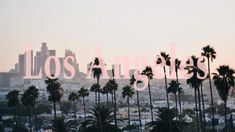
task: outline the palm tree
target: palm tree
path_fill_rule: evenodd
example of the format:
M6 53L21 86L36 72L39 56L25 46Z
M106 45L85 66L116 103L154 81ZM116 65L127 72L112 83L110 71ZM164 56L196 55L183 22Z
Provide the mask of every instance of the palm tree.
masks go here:
M99 86L100 77L102 73L102 69L99 67L98 66L100 65L100 61L98 57L96 57L94 61L95 62L90 63L94 65L92 66L96 66L92 68L93 76L95 79L96 77L97 83ZM100 102L100 91L98 91L98 106Z
M116 126L111 123L115 120L112 108L105 104L101 103L100 105L97 105L92 108L91 113L90 111L91 116L88 116L87 123L88 123L88 127L83 131L86 132L120 132L120 129Z
M96 83L92 85L90 89L90 91L91 91L95 93L95 102L96 106L98 103L98 99L96 98L98 98L97 94L99 93L100 89L100 85L97 83Z
M127 85L128 86L123 87L122 96L123 98L127 98L128 113L128 124L130 128L130 113L129 102L129 98L131 98L134 94L134 89Z
M173 130L175 131L173 132L177 132L181 131L179 129L176 121L173 121L174 118L176 118L177 114L176 108L169 109L166 107L161 107L163 108L158 108L158 112L157 110L156 113L159 119L146 124L147 131L150 132L170 132ZM172 128L172 129L169 127L171 124ZM169 121L170 119L170 123Z
M168 54L165 52L161 52L160 55L161 56L163 57L166 63L166 65L165 63L163 67L165 82L166 95L167 99L167 106L169 109L169 98L167 90L168 86L167 85L167 81L166 70L166 66L170 66L171 64L170 59L171 59L169 55L170 54ZM156 63L158 64L162 63L162 60L160 59L158 59Z
M101 92L103 95L106 94L106 101L108 105L109 99L109 97L110 89L105 85L101 91Z
M47 92L49 93L48 100L52 102L53 102L54 113L54 117L55 121L57 117L56 110L56 102L59 102L59 104L62 97L63 97L64 91L62 87L60 82L59 82L58 78L52 79L51 80L48 76L46 80L45 79L45 83L47 86ZM53 74L52 76L54 76Z
M84 117L86 121L86 108L85 101L85 97L89 96L89 92L87 88L86 90L83 86L78 92L78 96L81 97L82 97L83 103Z
M173 93L175 97L176 110L178 113L178 109L177 102L178 102L177 99L177 92L181 90L179 89L183 89L180 87L180 83L176 82L178 81L172 80L169 84L168 90L167 88L168 93Z
M76 132L76 127L75 129L73 120L69 119L65 119L64 117L60 117L56 119L55 119L50 122L50 127L53 131L54 132Z
M217 69L217 73L213 73L214 77L213 76L214 83L217 89L218 93L220 97L224 102L224 108L225 114L224 112L225 124L225 132L227 132L227 116L226 118L227 110L227 101L229 93L230 90L233 89L234 85L234 81L235 77L234 78L235 71L232 69L227 65L223 65L218 68Z
M74 92L70 93L70 94L68 98L68 100L72 102L73 104L74 118L76 123L76 116L77 118L76 113L76 102L79 98L78 94Z
M116 112L117 108L116 101L116 91L118 87L118 85L116 81L114 80L116 79L111 79L105 84L105 88L106 86L108 90L109 88L109 92L110 91L112 96L112 100L114 100L114 105L113 103L114 110L115 124L116 128L117 127L117 123Z
M13 109L14 115L14 119L17 127L18 125L17 114L16 109L17 105L18 105L20 100L19 99L19 91L17 90L12 90L14 91L10 91L6 96L6 99L8 99L8 107L12 107Z
M212 112L211 110L212 116L212 121L213 131L215 131L214 117L214 113L213 98L212 86L211 81L211 77L210 73L211 75L210 66L210 60L212 63L215 58L216 60L216 52L213 47L212 47L209 45L206 46L202 48L203 52L202 51L201 55L206 57L208 62L208 72L209 84L210 88L211 104L211 108Z
M29 110L29 114L30 128L30 132L32 132L32 119L31 121L32 113L32 109L36 107L35 106L37 99L38 99L39 91L36 87L32 85L33 86L31 86L27 89L25 90L22 96L21 100L22 104L26 106L26 108L27 106Z
M149 97L150 105L151 119L153 122L153 108L152 101L151 92L150 81L153 77L153 75L152 68L149 66L148 66L142 71L142 75L146 75L148 78L148 83Z
M141 132L142 130L142 129L141 126L142 128L141 115L140 105L139 96L139 92L140 91L136 90L137 98L137 103L139 118L139 131ZM134 75L132 75L130 81L130 86L133 86L136 80L134 77ZM136 83L142 83L140 81Z
M197 119L197 123L198 131L200 130L200 126L202 130L203 128L202 120L201 107L201 98L200 94L201 96L200 87L201 85L203 80L198 78L197 76L198 74L202 75L205 73L199 68L198 67L198 63L197 65L198 58L194 56L191 57L193 61L193 66L188 66L184 69L188 70L188 74L193 74L192 77L186 80L189 85L193 88L194 88L195 100L195 104ZM198 110L199 112L199 117L198 114ZM197 106L199 106L199 110L198 108Z
M180 69L180 67L181 61L179 59L175 59L175 68L176 80L178 84L179 82L178 70ZM178 94L179 103L179 107L180 115L182 110L181 101L181 97L182 89L183 88L179 89Z

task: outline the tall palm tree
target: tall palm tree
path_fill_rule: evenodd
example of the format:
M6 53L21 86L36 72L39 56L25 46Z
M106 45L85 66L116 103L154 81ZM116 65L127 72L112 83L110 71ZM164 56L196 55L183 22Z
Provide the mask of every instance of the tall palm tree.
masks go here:
M79 98L78 94L74 92L70 93L70 94L68 98L68 100L72 102L73 104L74 118L76 123L76 116L77 118L76 113L76 102Z
M150 107L151 117L151 121L153 121L153 107L152 103L151 90L150 81L153 77L153 75L152 68L150 66L146 66L146 68L142 71L142 75L146 75L148 78L148 85L149 95Z
M130 111L129 100L134 94L134 89L131 87L127 85L128 86L123 87L122 96L122 97L127 99L128 113L128 124L129 126L127 127L130 127ZM129 130L130 132L130 129Z
M116 119L114 117L113 110L112 108L105 104L101 103L100 105L97 105L92 108L91 113L90 111L91 116L88 116L87 123L88 123L88 127L82 132L120 132L120 129L116 126L111 123Z
M204 96L203 89L203 85L201 85L200 88L201 95L202 103L202 109L203 113L202 111L203 117L203 122L205 125L206 121L205 114L205 109ZM204 126L204 128L205 128L205 127Z
M167 85L167 79L166 70L166 66L170 66L171 64L170 59L172 58L169 56L170 55L165 52L161 52L160 55L162 57L163 57L166 63L165 65L164 63L163 69L164 73L165 85L166 92L167 102L167 106L169 109L169 96L167 90L168 86ZM162 60L160 59L158 59L156 63L158 64L162 63Z
M59 102L60 104L60 101L64 94L64 91L62 87L60 82L59 82L58 78L52 79L48 77L47 78L45 81L46 86L47 84L47 92L49 93L48 100L52 102L53 102L54 113L54 117L55 121L57 117L56 110L56 102Z
M142 125L141 116L140 103L139 96L139 92L140 91L136 90L137 98L137 105L138 109L139 121L139 131L141 132L142 131L142 127L141 129ZM134 75L132 75L130 81L129 79L130 83L130 86L133 86L136 80L134 77ZM142 83L140 81L136 83Z
M180 60L176 58L175 61L175 72L176 76L176 80L179 84L179 79L178 72L180 68L181 61ZM179 107L180 115L182 110L181 99L181 94L183 89L181 88L180 90L179 88L178 95Z
M224 102L224 108L225 114L224 112L225 124L225 131L227 132L227 116L226 118L227 112L227 100L229 95L229 91L234 88L234 82L235 76L234 78L235 71L232 69L227 65L223 65L216 69L217 71L217 73L213 73L214 76L213 77L214 83L217 89L218 93L220 97Z
M102 73L102 69L99 67L93 67L92 70L94 79L95 77L97 81L97 83L99 86L100 77ZM100 65L100 61L98 57L95 57L95 58L94 62L90 63L93 64L95 66L99 66ZM100 102L100 91L98 91L98 106Z
M110 90L106 85L102 88L101 93L105 95L106 95L106 101L108 105L109 100L109 96Z
M39 91L36 87L32 85L33 86L31 86L27 89L25 90L22 96L21 100L22 104L26 106L27 108L28 106L29 112L29 116L30 128L30 132L32 132L32 122L31 118L32 116L32 109L35 108L35 105L38 98L39 92Z
M198 67L198 63L197 65L198 58L194 56L192 56L193 64L192 66L188 66L184 69L188 70L188 74L193 74L192 77L186 80L189 85L193 88L194 88L195 100L195 104L197 119L197 125L198 131L202 130L203 128L202 120L201 107L201 98L200 94L201 96L200 87L201 85L203 80L198 78L197 76L198 74L202 75L205 73L199 68ZM199 117L198 114L198 110L199 112Z
M100 90L100 85L97 83L96 83L92 85L90 89L90 91L94 92L95 94L95 103L97 106L98 102L98 94Z
M86 108L85 101L85 97L89 96L89 92L87 88L86 90L83 86L78 92L78 96L81 97L82 97L83 105L84 115L86 121Z
M114 80L116 79L111 79L105 84L105 88L106 86L108 90L109 88L110 92L111 90L112 100L114 100L114 105L113 103L114 111L115 125L117 128L117 121L116 112L117 108L116 101L116 91L118 87L118 85L116 81Z
M174 132L180 132L179 128L178 127L177 122L172 119L176 118L177 114L176 108L169 109L166 107L161 107L163 108L158 108L158 111L157 109L156 113L159 119L146 124L147 130L149 132L172 132L170 131L174 130ZM172 129L168 126L170 126L171 123ZM169 121L170 119L170 123Z
M169 84L168 90L167 88L168 93L173 93L175 97L176 110L178 113L178 106L177 103L178 105L177 101L178 103L177 98L177 92L181 90L179 89L183 89L180 87L180 82L179 84L176 80L172 80Z
M211 108L212 112L211 110L212 116L212 121L213 131L215 131L214 116L214 112L213 97L212 87L211 78L210 63L211 61L212 63L215 58L216 60L216 52L214 48L209 45L206 46L202 48L203 52L202 51L201 55L206 57L208 62L208 72L209 84L210 88L211 104Z
M6 96L6 99L8 99L8 107L12 107L13 109L14 115L14 119L17 126L18 126L17 114L16 109L16 108L20 101L19 98L19 91L17 90L12 90L14 91L10 91Z

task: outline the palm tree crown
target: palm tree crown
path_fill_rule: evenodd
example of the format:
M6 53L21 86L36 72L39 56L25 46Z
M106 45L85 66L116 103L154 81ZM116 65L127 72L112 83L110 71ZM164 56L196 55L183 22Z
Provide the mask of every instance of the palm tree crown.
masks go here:
M213 47L212 47L209 45L208 45L202 48L203 52L202 51L201 55L207 57L209 59L210 58L212 62L215 58L216 60L216 52Z
M229 91L230 89L234 87L234 75L235 71L228 66L227 65L224 65L220 66L217 70L218 73L213 73L214 75L213 79L219 95L222 100L226 102L228 97Z

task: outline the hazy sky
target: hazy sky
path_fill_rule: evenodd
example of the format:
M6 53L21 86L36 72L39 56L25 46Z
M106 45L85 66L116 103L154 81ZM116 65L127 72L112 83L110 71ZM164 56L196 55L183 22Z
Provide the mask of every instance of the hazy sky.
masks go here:
M0 0L0 71L7 71L14 66L18 59L18 54L23 52L26 47L30 47L34 50L39 50L42 42L47 42L49 47L57 50L59 57L63 55L66 48L71 49L77 53L77 58L80 64L81 69L84 70L87 64L92 58L96 47L100 47L108 65L112 63L112 57L119 56L128 56L132 61L139 56L147 56L151 59L161 51L165 51L169 52L169 45L174 43L176 47L176 54L179 58L192 55L192 54L199 55L202 47L209 44L213 46L218 53L218 58L214 61L214 66L221 64L229 64L235 69L234 53L235 45L235 0L153 0Z

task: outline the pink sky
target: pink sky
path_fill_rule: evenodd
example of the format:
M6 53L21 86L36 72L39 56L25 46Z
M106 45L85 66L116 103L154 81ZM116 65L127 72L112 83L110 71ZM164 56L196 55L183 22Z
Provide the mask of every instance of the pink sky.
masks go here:
M213 65L216 67L221 64L229 64L235 69L234 54L235 44L235 0L229 0L224 1L218 0L196 0L198 1L182 0L173 1L167 0L163 1L153 0L120 0L116 1L106 0L62 0L38 1L24 0L20 1L16 0L0 0L0 61L2 62L0 66L0 71L7 71L14 66L18 59L18 54L24 52L26 47L30 47L34 50L39 50L42 42L47 42L49 48L56 49L59 56L63 55L66 48L70 49L76 52L80 67L84 71L87 64L92 58L96 47L100 47L107 63L111 65L113 56L128 56L133 62L137 56L145 56L153 58L162 51L169 51L169 45L174 43L176 47L176 56L180 58L193 55L191 54L200 55L201 48L206 45L211 45L216 49L218 56Z

